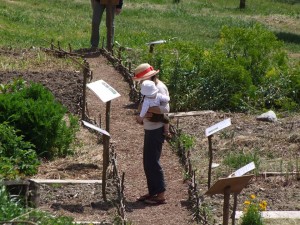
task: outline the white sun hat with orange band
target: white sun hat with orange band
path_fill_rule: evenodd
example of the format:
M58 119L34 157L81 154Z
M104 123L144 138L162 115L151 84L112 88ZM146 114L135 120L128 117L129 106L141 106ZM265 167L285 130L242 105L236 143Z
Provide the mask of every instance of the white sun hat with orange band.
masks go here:
M154 70L154 68L150 65L147 63L142 63L144 64L140 64L134 71L134 77L132 79L135 81L139 81L147 79L155 75L160 71L158 70Z

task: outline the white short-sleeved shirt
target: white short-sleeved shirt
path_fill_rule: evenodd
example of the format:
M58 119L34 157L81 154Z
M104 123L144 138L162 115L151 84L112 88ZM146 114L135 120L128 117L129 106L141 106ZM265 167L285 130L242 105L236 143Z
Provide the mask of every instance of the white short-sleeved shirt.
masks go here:
M169 96L165 95L160 94L162 93L157 93L156 95L152 97L146 96L144 98L141 111L140 113L140 117L144 117L145 116L147 112L150 107L160 106L163 103L168 103L170 99Z
M145 118L143 119L144 129L147 130L152 130L157 129L163 126L165 124L162 122L152 122L148 120L150 119ZM160 93L163 95L169 96L169 93L167 88L165 84L159 80L158 81L156 85L159 91L157 92ZM161 113L168 113L170 109L169 107L169 103L167 102L163 102L159 107L161 111Z

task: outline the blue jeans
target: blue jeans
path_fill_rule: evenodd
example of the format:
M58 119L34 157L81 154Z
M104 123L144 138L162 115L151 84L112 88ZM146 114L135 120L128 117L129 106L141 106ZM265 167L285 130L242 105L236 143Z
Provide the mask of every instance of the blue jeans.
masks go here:
M145 130L144 141L143 159L144 169L147 181L148 191L150 195L155 195L165 191L165 184L163 170L159 162L162 150L162 146L164 141L164 137L163 133L164 131L163 127L153 130Z
M93 11L92 22L91 37L90 41L91 45L91 47L98 47L100 39L100 27L102 16L106 8L106 5L100 4L100 1L95 0L91 0L92 9ZM115 10L115 6L113 6L112 9L112 43L114 39L114 20ZM109 21L106 17L106 29L109 25L108 22ZM106 16L107 18L107 14L106 12Z

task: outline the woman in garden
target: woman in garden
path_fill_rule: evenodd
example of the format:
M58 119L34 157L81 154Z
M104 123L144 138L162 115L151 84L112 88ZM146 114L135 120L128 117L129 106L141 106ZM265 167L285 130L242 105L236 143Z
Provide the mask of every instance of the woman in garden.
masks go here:
M157 114L161 114L169 112L169 104L165 103L160 106L152 107L149 108L148 112L142 122L143 123L139 122L137 115L137 122L143 124L145 133L144 134L143 161L144 171L146 176L148 191L148 193L138 198L138 201L143 201L148 204L162 204L166 203L165 196L166 187L165 183L163 170L160 164L160 158L165 137L164 134L164 122L151 122L149 119L153 113ZM135 68L133 80L142 82L146 80L150 80L154 82L158 90L158 93L169 96L169 92L165 84L161 81L160 81L156 75L160 70L154 70L152 66L147 63L144 63Z

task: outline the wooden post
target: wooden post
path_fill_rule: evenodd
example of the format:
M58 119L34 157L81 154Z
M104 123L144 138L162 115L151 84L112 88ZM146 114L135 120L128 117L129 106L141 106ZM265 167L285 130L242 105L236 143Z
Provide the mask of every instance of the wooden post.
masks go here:
M107 170L109 163L109 149L110 137L106 135L104 135L103 138L103 164L102 183L102 193L104 201L107 201L106 192L106 178ZM110 115L111 101L107 101L109 102L106 102L106 131L109 132L110 130Z
M37 183L33 181L29 180L30 184L29 185L29 203L30 207L37 208L39 206L40 200L40 184Z
M223 225L228 225L229 219L229 208L230 192L230 186L227 186L224 190L224 197L223 212Z
M82 114L81 119L83 120L85 119L86 103L86 88L87 78L89 71L89 67L87 62L85 61L84 60L83 75L83 89L82 106Z
M212 163L213 159L212 144L212 135L210 135L209 137L208 135L209 151L209 161L208 176L208 189L210 188L211 184L211 177Z
M112 12L113 14L113 9L112 0L108 0L108 2L106 12L106 18L108 26L107 29L107 48L109 52L112 52L112 46L113 32L113 28L112 23L113 25L113 19L112 19L113 17Z
M238 194L236 193L234 193L234 202L233 206L232 219L232 225L235 225L235 219L237 204L237 198Z

